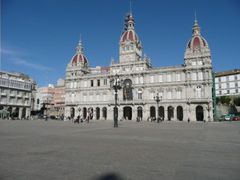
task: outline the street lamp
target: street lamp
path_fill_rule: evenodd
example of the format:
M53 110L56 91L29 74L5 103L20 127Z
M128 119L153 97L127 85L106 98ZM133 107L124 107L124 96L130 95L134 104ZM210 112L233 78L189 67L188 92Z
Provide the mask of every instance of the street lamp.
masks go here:
M118 75L116 75L110 79L110 86L114 91L115 104L114 109L114 127L118 127L118 112L117 105L118 93L118 89L119 91L122 87L122 80L120 80Z
M154 96L154 99L157 103L157 121L159 124L159 103L162 99L162 96L159 97L159 93L158 92L156 96Z

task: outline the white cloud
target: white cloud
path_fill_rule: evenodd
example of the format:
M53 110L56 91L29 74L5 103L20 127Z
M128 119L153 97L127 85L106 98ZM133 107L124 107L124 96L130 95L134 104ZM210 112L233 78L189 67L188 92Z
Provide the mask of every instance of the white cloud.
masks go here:
M19 65L20 65L31 68L38 70L47 71L52 71L53 69L49 67L39 64L30 62L24 59L20 58L12 58L14 64Z

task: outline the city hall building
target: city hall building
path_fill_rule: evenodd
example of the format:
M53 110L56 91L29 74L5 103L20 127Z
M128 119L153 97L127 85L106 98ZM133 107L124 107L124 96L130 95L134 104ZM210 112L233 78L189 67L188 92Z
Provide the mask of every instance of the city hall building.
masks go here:
M117 109L119 119L132 120L139 118L145 121L151 118L161 117L165 121L169 120L176 121L204 121L213 121L212 90L212 67L210 50L207 41L202 37L197 20L195 20L192 30L192 36L187 43L184 57L184 61L182 65L163 67L153 67L150 62L149 58L143 55L143 48L140 40L135 30L135 22L131 13L125 17L124 31L121 36L119 43L119 62L112 61L109 67L104 67L98 66L94 68L89 67L89 62L87 58L84 54L82 42L79 41L75 54L72 58L66 69L66 73L65 116L75 118L78 116L95 120L113 120L114 114L113 110L115 105L114 92L110 85L111 79L116 77L122 82L121 89L118 90ZM156 98L157 94L160 98L160 101L157 105Z

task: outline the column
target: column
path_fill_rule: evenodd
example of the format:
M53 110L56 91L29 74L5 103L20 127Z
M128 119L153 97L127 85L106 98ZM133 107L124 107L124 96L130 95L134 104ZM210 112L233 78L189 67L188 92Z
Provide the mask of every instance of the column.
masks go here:
M23 109L22 107L19 108L18 119L22 119L22 113ZM23 118L27 118L25 117L23 117Z
M137 107L136 106L132 106L132 120L135 121L136 121L137 115L137 108L136 110Z
M147 120L149 116L149 107L147 106L143 106L143 113L142 111L143 115L143 121L147 121Z
M164 106L164 121L168 121L168 106Z

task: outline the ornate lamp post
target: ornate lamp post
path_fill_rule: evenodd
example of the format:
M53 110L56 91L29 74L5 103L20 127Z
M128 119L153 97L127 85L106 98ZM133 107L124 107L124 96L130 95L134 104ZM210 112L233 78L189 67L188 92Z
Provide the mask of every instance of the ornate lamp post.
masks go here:
M208 104L206 108L206 109L208 112L208 120L206 121L210 121L210 112L211 108L209 104L210 104L210 100L208 100Z
M114 97L115 101L114 110L114 127L118 127L118 110L117 105L118 93L118 89L119 91L122 87L122 80L120 80L118 75L115 75L114 77L110 79L110 86L114 91Z
M157 105L157 121L159 124L160 119L159 118L159 103L162 99L162 96L159 97L159 93L158 92L156 96L154 96L154 100L156 101Z

